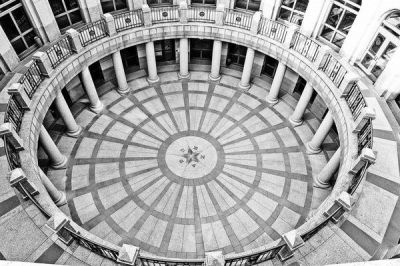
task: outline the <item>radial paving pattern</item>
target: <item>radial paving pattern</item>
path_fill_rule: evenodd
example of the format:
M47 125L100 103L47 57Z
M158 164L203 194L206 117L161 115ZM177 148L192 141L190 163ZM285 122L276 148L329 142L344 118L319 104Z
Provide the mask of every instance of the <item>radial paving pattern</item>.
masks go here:
M180 81L174 80L151 86L142 81L143 86L126 96L120 96L113 90L103 97L108 105L102 114L89 116L87 109L80 113L76 120L87 120L88 124L72 150L67 176L67 188L71 217L85 228L106 239L116 243L130 243L155 254L173 257L202 257L206 251L221 249L226 253L239 252L265 244L280 237L284 233L300 225L310 210L312 198L312 176L326 161L326 154L311 158L305 154L304 143L311 138L313 130L311 120L300 127L294 128L285 120L293 110L283 101L271 108L259 95L264 93L262 89L255 86L248 92L243 93L235 88L229 78L224 78L219 85L202 80Z

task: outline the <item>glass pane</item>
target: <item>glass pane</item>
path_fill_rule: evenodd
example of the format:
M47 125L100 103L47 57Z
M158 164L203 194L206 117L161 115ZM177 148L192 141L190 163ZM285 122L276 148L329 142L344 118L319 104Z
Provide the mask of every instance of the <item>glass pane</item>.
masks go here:
M5 15L0 18L0 23L9 40L11 40L17 37L18 36L18 32L16 27L9 14Z
M64 12L65 11L64 8L62 1L63 0L53 0L49 1L49 2L54 15L58 15Z
M79 8L79 5L77 1L75 0L65 0L65 4L67 8L67 10L71 10L77 8ZM54 0L49 0L52 1Z
M330 28L326 26L325 26L322 31L320 35L320 36L328 41L331 41L332 37L333 37L334 31Z
M281 19L286 20L288 21L291 14L291 11L283 8L282 7L278 16Z
M72 24L78 23L78 22L82 21L82 19L81 15L80 10L75 10L77 11L72 12L69 14L71 21Z
M282 3L283 6L287 6L288 7L293 8L294 4L295 1L293 0L283 0Z
M340 7L336 5L333 5L331 10L329 14L326 22L327 24L332 26L335 27L338 25L341 15L343 12L343 8Z
M336 33L332 42L334 44L339 47L341 47L343 44L345 37L345 36L338 33Z
M148 5L157 5L158 3L158 1L156 0L147 0Z
M245 0L236 0L235 4L235 8L247 9L247 1Z
M295 7L295 10L302 11L300 12L305 12L308 5L308 2L310 1L306 0L297 0Z
M173 0L161 0L161 3L164 4L172 5L173 4Z
M394 27L398 29L400 29L400 14L399 12L395 12L393 13L389 16L388 17L387 19L386 17L386 22L387 22Z
M379 49L383 43L385 39L385 37L383 35L379 34L378 35L371 46L369 50L371 53L375 55L376 53Z
M212 5L216 5L216 0L205 0L204 3L205 4Z
M63 15L65 16L58 17L57 16L56 21L60 29L62 29L70 26L70 23L68 19L67 15Z
M348 11L346 11L339 26L339 30L347 34L349 31L356 17L356 14L352 13Z
M250 0L248 4L248 10L258 11L260 8L261 0L259 1L254 0Z
M383 68L379 67L381 66L376 65L372 68L371 73L371 74L377 78L379 77L383 70Z
M26 16L25 12L22 7L20 7L12 12L14 18L21 32L24 32L32 28L27 16Z
M23 41L22 38L19 38L19 39L12 42L12 45L17 54L20 54L25 51L27 47L26 46Z
M293 12L293 14L291 20L290 19L291 23L293 23L299 25L301 25L303 20L303 14L298 14L300 13Z
M34 39L36 36L35 32L32 29L32 31L24 35L24 38L26 42L29 47L35 44L35 40Z
M201 0L192 0L191 3L194 4L203 4L203 1Z
M367 54L366 54L364 58L361 62L361 63L365 68L369 68L369 66L370 66L373 59L373 58L371 55Z
M113 1L109 1L110 0L106 1L102 1L101 4L103 12L103 13L107 13L110 12L115 11Z
M126 1L127 0L115 0L116 10L119 10L127 8Z

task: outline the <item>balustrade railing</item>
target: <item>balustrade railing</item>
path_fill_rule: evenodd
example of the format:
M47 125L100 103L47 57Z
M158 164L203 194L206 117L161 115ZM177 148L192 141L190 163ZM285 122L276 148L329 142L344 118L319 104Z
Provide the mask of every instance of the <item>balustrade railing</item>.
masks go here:
M16 151L12 145L9 142L6 137L3 137L3 139L5 151L9 166L11 170L21 167L21 163L18 151Z
M186 259L181 259L183 260L176 259L160 258L160 259L145 257L139 256L137 259L140 263L136 265L151 266L203 266L204 264L204 259L196 259L192 260Z
M48 49L46 50L46 54L47 54L50 60L52 67L52 68L56 68L57 66L71 55L73 54L73 53L69 40L68 36L64 36L54 44Z
M292 49L298 52L312 62L315 62L318 56L319 52L320 46L315 40L311 39L299 32L296 32L294 35L291 46Z
M361 154L361 151L365 148L372 148L373 135L372 128L372 119L368 119L367 122L366 122L358 133L358 154Z
M28 97L31 99L39 86L44 79L44 77L41 73L40 69L35 60L34 59L32 63L30 66L27 70L23 75L19 81L19 83L23 84L24 89Z
M326 54L324 62L322 66L321 65L321 70L328 76L337 87L340 87L345 75L347 74L347 71L339 61L335 58L334 58L332 54Z
M151 9L151 13L152 23L154 24L172 22L177 22L180 20L179 11L179 6L167 6L165 7L152 7Z
M362 109L367 106L364 98L357 83L354 83L349 90L348 94L344 97L352 113L354 121L358 118L361 113Z
M79 38L82 45L84 47L94 42L107 36L107 34L105 22L103 19L87 24L77 30L80 33Z
M201 6L190 6L188 10L188 21L191 22L204 22L215 23L216 10L215 7Z
M128 29L139 27L144 25L143 17L143 13L141 9L137 9L139 10L128 11L120 13L114 14L112 14L114 18L117 33Z
M279 244L276 246L263 251L247 255L248 256L239 256L235 258L230 258L225 260L225 266L244 266L258 264L272 259L276 257L279 252L286 244L282 243L284 244Z
M350 185L350 186L347 191L350 195L353 195L356 191L364 177L366 176L367 170L370 164L367 162L365 162L364 166L359 169L358 171L354 176Z
M230 26L241 28L246 30L250 30L251 25L253 16L253 14L248 12L235 10L230 9L226 9L225 19L224 20L224 24Z
M258 32L260 34L277 41L281 43L283 43L286 37L287 30L287 26L281 23L264 18L261 18L259 25Z
M12 95L9 100L5 114L4 122L10 122L16 132L19 132L22 123L22 119L25 111L17 100L15 95Z

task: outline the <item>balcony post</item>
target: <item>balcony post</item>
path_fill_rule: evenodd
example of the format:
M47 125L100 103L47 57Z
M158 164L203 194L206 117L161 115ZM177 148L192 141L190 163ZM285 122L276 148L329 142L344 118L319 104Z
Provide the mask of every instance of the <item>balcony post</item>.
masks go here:
M316 65L317 69L319 69L323 66L325 59L325 58L329 53L331 50L331 48L326 45L322 45L319 50L318 56L317 57L314 63Z
M135 265L136 260L139 254L140 249L138 247L126 244L123 244L119 251L117 261L118 262L124 265Z
M7 138L7 142L9 142L14 149L14 150L19 151L25 150L24 149L23 141L22 140L14 129L11 123L7 122L0 125L0 137L4 137L3 136Z
M222 49L222 41L216 40L213 41L212 61L211 68L211 72L209 75L209 79L212 81L219 81L221 78L220 72L220 68Z
M334 122L331 112L332 111L328 111L326 115L320 125L310 142L309 141L306 145L308 155L309 154L315 154L321 152L321 146L323 142L328 134Z
M179 4L179 8L180 22L183 23L187 23L188 21L188 6L186 2L187 1L180 1Z
M342 91L341 96L342 97L346 97L349 93L350 90L354 84L355 83L356 83L360 80L360 76L353 72L348 72L344 77L344 78L339 89Z
M82 127L77 124L69 107L61 91L59 91L56 96L55 101L56 106L59 113L66 127L66 134L71 137L75 137L79 136L82 131Z
M361 153L357 158L353 165L351 171L350 169L349 173L354 175L355 174L366 164L364 163L374 164L376 159L376 157L375 153L372 149L368 148L363 148L365 149L362 149Z
M242 74L241 80L238 85L240 89L245 90L246 90L250 89L251 85L250 84L251 75L253 64L255 54L255 50L249 47L247 49L245 61Z
M286 245L279 251L278 256L281 261L285 261L294 256L294 251L303 246L304 242L300 235L298 234L296 230L292 230L282 235L282 239L285 243Z
M358 117L355 122L355 126L352 132L355 133L360 132L360 131L368 120L369 119L375 119L376 115L374 109L373 109L369 107L364 107L361 111L360 115Z
M8 87L7 91L10 96L14 96L14 97L21 107L25 110L30 110L29 106L30 106L31 101L26 93L24 89L24 85L20 83L13 83Z
M206 252L205 254L205 258L204 265L206 266L221 265L225 265L225 257L222 252L223 251L213 251L211 252Z
M181 38L180 41L180 54L179 52L180 60L180 71L178 74L179 79L190 79L190 74L188 69L189 63L188 39L186 38Z
M224 17L225 7L222 3L218 3L220 4L217 4L216 11L215 24L219 26L223 26L224 24Z
M251 33L256 34L258 33L259 25L260 22L262 17L262 12L258 11L253 14L252 21L251 25L250 30Z
M93 80L88 67L86 66L87 67L83 67L81 74L83 85L90 102L91 106L90 107L91 110L96 113L100 113L104 107L98 96L97 91L93 82Z
M46 129L42 124L41 126L39 136L39 140L43 149L44 149L51 162L50 166L55 169L65 169L68 161L66 157L61 153L51 137Z
M338 148L334 154L318 175L315 178L313 186L318 188L322 188L325 189L330 187L330 180L336 171L339 167L340 163L340 148Z
M283 81L284 75L286 71L286 66L284 63L280 62L279 62L276 70L275 75L273 79L269 93L266 99L266 101L272 105L276 104L278 101L278 99L279 91Z
M147 4L143 4L142 8L143 16L143 22L145 27L149 27L152 26L152 23L151 10Z
M50 77L52 72L54 71L49 57L46 52L37 52L33 54L32 60L37 62L37 67L38 65L41 74L47 77Z
M57 189L44 172L40 169L40 173L39 173L41 181L43 184L46 190L53 201L56 205L57 206L61 206L66 204L67 202L65 193Z
M128 85L124 68L122 61L121 54L119 50L112 54L112 57L118 85L118 87L117 91L122 94L125 94L129 92L130 91L130 87L129 89Z
M159 82L159 77L157 73L156 59L155 54L154 46L154 42L150 41L145 44L146 53L146 57L148 70L148 76L147 81L151 84Z
M309 82L308 82L305 87L301 95L299 100L293 113L289 118L290 123L294 126L298 126L302 124L303 122L302 118L313 94L314 90Z
M106 31L109 37L113 36L117 34L116 28L115 21L112 15L108 13L101 15L102 19L104 19L106 28Z
M67 35L71 46L71 48L75 53L79 53L82 49L83 51L83 47L81 43L80 38L79 39L80 34L77 30L73 29L68 29L66 32Z
M290 49L291 44L294 36L295 34L298 30L298 26L296 25L291 24L287 29L287 31L285 39L283 43L284 47L288 49Z
M34 196L39 194L39 192L33 183L32 183L27 179L26 175L22 169L21 168L17 168L12 170L9 172L9 180L11 187L13 187L17 189L21 194L24 200L28 200L28 196L27 193L29 193L29 195Z

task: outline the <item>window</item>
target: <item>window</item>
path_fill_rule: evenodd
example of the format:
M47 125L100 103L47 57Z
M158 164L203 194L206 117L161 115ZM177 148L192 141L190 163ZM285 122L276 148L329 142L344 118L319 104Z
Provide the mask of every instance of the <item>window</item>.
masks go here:
M82 17L80 12L80 8L78 3L77 0L52 0L50 1L49 2L51 7L57 23L60 29L65 29L70 27L82 21Z
M126 0L101 0L101 4L103 12L103 13L107 13L112 12L118 10L126 9L127 7Z
M199 4L202 5L214 5L215 7L216 3L216 0L192 0L191 3L193 5Z
M275 59L266 55L265 56L264 62L261 73L266 75L269 77L273 78L275 74L275 72L279 62Z
M387 17L380 27L377 34L370 45L369 49L365 53L361 61L360 67L367 73L371 80L375 81L380 75L385 68L390 59L396 50L400 45L400 11L394 12Z
M148 5L151 6L169 5L173 5L173 0L147 0Z
M246 56L247 49L246 47L230 43L229 42L227 60L226 64L229 68L229 65L234 64L232 65L244 66L244 64Z
M175 61L175 40L173 39L171 40L163 40L154 42L156 59L157 62L162 62Z
M191 39L190 42L190 56L191 60L200 61L202 61L202 63L211 63L212 57L213 42L214 41L210 40Z
M235 8L249 10L254 11L258 11L260 8L261 0L236 0L235 3Z
M304 14L308 5L309 0L283 0L280 9L278 17L279 18L286 21L299 25L301 25L303 20Z
M13 0L9 1L0 1L5 4L0 5L0 23L5 33L12 45L17 54L22 58L34 51L37 47L35 40L36 34L32 26L30 21L23 8L20 0Z
M321 31L320 36L325 40L331 43L339 48L342 46L345 39L350 29L353 24L361 5L361 0L335 0L332 6L328 16Z

